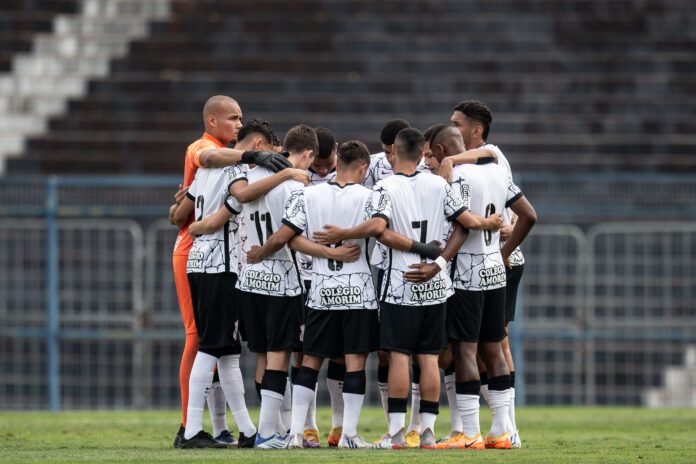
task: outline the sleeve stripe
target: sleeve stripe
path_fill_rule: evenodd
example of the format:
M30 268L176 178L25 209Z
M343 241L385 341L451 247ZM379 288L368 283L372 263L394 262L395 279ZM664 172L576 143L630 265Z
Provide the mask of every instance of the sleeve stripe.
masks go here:
M523 192L520 191L519 193L515 195L515 196L506 202L505 207L507 208L511 205L515 203L518 199L524 196Z
M247 181L247 178L245 177L240 177L231 181L228 185L228 189L235 183L242 180Z
M390 222L389 218L385 215L381 213L376 213L372 215L372 218L380 218L386 221L388 226L390 223Z
M228 211L229 211L233 214L237 215L240 214L241 211L237 211L231 207L227 201L224 204L224 205Z
M298 234L302 234L303 233L303 229L302 229L288 220L283 218L282 223L290 228Z
M468 209L465 205L458 210L447 218L447 220L452 221L456 220L460 215L468 210Z
M187 191L186 193L186 197L195 202L195 196L194 196L189 192L191 191Z

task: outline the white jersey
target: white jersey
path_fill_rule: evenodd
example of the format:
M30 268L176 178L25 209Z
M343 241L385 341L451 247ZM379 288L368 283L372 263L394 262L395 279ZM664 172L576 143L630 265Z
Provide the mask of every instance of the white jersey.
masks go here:
M410 176L399 173L377 183L374 189L372 204L373 217L384 217L388 222L391 229L414 240L426 243L432 240L441 240L444 234L445 219L453 220L467 209L458 191L451 188L443 178L427 173L417 172ZM412 283L404 281L403 274L410 270L409 265L422 262L418 254L389 249L389 264L385 274L383 286L380 293L384 301L394 304L408 306L424 306L442 303L452 294L451 282L447 272L443 270L430 280L424 283Z
M511 168L507 159L497 145L490 144L486 144L480 147L494 152L498 159L498 164L505 169L511 180L512 178ZM512 266L516 266L523 265L525 262L524 256L519 246L510 254L509 261ZM503 215L505 224L511 224L513 213L509 208L505 208ZM501 247L503 246L504 242L500 242Z
M327 182L334 181L336 177L336 170L334 167L324 178L317 173L313 171L310 166L308 170L309 176L309 185L312 186L321 184Z
M500 250L499 231L470 230L468 237L455 258L453 283L456 289L475 291L490 290L506 286L506 273ZM502 211L508 206L521 197L522 193L507 174L504 168L494 163L480 165L466 164L456 166L453 171L452 188L459 191L464 202L473 213L486 217Z
M300 270L302 280L307 281L311 281L312 269L312 257L306 255L301 253L296 253ZM309 167L308 171L310 179L310 186L320 185L334 180L336 176L336 168L332 169L327 175L323 177L318 174Z
M227 175L222 168L211 169L207 168L199 168L186 195L195 203L194 218L201 220L215 213L224 205L232 213L232 217L227 221L223 227L210 234L206 234L196 237L188 256L187 265L187 273L209 273L238 272L238 257L235 236L238 229L237 215L241 212L241 204L227 193Z
M372 188L381 180L391 177L394 173L393 167L389 162L385 153L381 152L376 154L371 155L371 161L363 184L365 187ZM388 248L379 242L375 241L371 254L370 263L374 266L380 269L385 270L388 264ZM424 164L426 163L422 158L417 167L418 172L430 172L429 168Z
M283 222L298 233L306 233L309 237L315 232L323 230L323 225L332 224L342 228L355 227L371 217L370 210L372 191L360 185L350 184L341 187L336 183L330 182L305 188L304 192L296 192L287 207ZM366 256L366 240L358 240L361 250L360 258L354 262L343 262L314 257L312 262L311 287L306 305L312 309L325 310L377 309L377 300L370 269Z
M242 291L266 295L292 297L302 293L299 271L295 262L294 253L285 245L279 250L259 263L253 264L248 263L243 266L236 286ZM296 181L288 180L273 189L265 195L253 201L243 205L243 213L246 226L246 240L244 244L245 252L255 246L261 246L276 231L281 227L286 204L294 192L303 190L303 184ZM263 167L258 166L245 172L237 170L237 177L231 179L231 183L244 179L250 184L273 175L273 172Z
M245 246L246 238L246 223L243 215L239 214L237 217L238 228L235 237L235 243L238 259L238 273L241 273L241 269L246 262L246 250ZM230 184L234 179L246 176L246 172L250 169L247 164L238 164L236 165L224 168L226 174L228 179L228 184ZM228 192L229 190L229 185L228 186Z

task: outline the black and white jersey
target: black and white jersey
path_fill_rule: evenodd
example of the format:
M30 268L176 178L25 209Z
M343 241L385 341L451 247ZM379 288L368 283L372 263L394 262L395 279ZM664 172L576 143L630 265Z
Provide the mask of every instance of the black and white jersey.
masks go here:
M294 255L288 247L284 247L261 262L254 264L245 264L242 268L237 286L241 291L274 296L296 296L302 293L299 271L295 262ZM302 191L304 185L299 182L288 180L273 189L265 195L251 202L244 204L242 210L246 227L246 240L243 245L245 253L254 246L262 246L269 237L281 227L286 204L294 192ZM236 177L230 179L230 184L245 179L250 184L273 175L273 172L263 167L258 166L245 172L241 170L236 170Z
M303 192L295 192L287 207L283 222L298 233L305 233L311 237L314 232L321 231L326 224L332 224L342 228L355 227L371 217L370 211L372 191L360 185L351 184L341 187L336 183L330 182L305 188ZM377 309L377 301L370 269L365 252L366 245L365 240L358 240L361 250L360 258L354 262L343 262L314 257L312 261L311 288L306 305L312 309L323 310Z
M227 193L227 176L223 168L210 169L201 167L196 173L195 177L186 195L195 203L194 217L199 221L215 213L224 205L232 213L232 217L218 231L196 237L188 256L187 267L187 273L207 273L238 272L238 256L235 237L238 227L237 215L241 212L241 204Z
M246 250L245 246L246 238L246 224L243 215L239 214L237 218L238 227L235 236L235 246L237 251L238 261L238 269L237 274L241 273L241 269L244 264L246 264ZM228 179L228 184L234 179L245 176L250 167L246 164L238 164L236 165L224 168L226 174ZM229 190L229 184L228 186L228 192Z
M473 213L486 217L502 211L522 196L522 192L512 181L503 167L493 163L481 165L465 164L456 166L453 171L452 188L459 191L464 202ZM453 285L458 289L476 291L497 289L506 285L506 275L499 244L500 231L470 230L468 238L459 251L454 264L454 274Z
M387 159L386 153L382 152L371 155L371 160L365 180L363 184L365 187L372 188L381 180L385 179L393 175L394 171L392 166ZM417 167L418 172L431 172L425 164L424 158L423 160L422 158Z
M498 159L498 164L505 169L510 178L513 179L509 162L497 145L490 144L486 144L480 147L494 152ZM524 256L519 246L510 254L509 261L512 266L516 266L523 265L525 262ZM511 224L513 213L510 208L505 208L503 215L505 224ZM501 247L503 246L504 242L500 242Z
M310 182L309 183L310 186L318 185L327 182L334 181L336 177L336 171L335 167L325 176L321 176L317 173L313 171L310 166L308 170Z
M451 188L443 178L427 173L417 172L410 176L398 173L377 183L372 196L372 217L384 217L389 223L391 229L414 240L426 243L432 240L441 240L444 234L445 219L455 220L466 208L458 191ZM422 262L420 256L413 253L390 249L387 268L381 293L383 300L389 303L408 306L424 306L442 303L452 294L451 282L448 274L444 269L427 283L412 283L404 281L403 274L410 270L409 265Z

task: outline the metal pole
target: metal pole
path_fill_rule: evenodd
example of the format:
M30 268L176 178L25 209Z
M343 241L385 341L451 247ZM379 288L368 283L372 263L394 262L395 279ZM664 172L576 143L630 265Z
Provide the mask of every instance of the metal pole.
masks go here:
M59 321L59 272L57 211L58 207L58 178L53 176L48 179L46 189L46 212L47 244L46 289L47 322L46 329L47 361L48 405L50 411L60 411L60 380L59 376L60 364Z

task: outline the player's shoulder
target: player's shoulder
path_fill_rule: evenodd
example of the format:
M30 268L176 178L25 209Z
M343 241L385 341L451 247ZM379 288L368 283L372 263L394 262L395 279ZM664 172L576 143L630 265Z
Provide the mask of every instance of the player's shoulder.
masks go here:
M434 174L428 170L429 171L417 171L415 178L418 182L425 183L439 187L443 187L447 184L446 180L439 176Z

